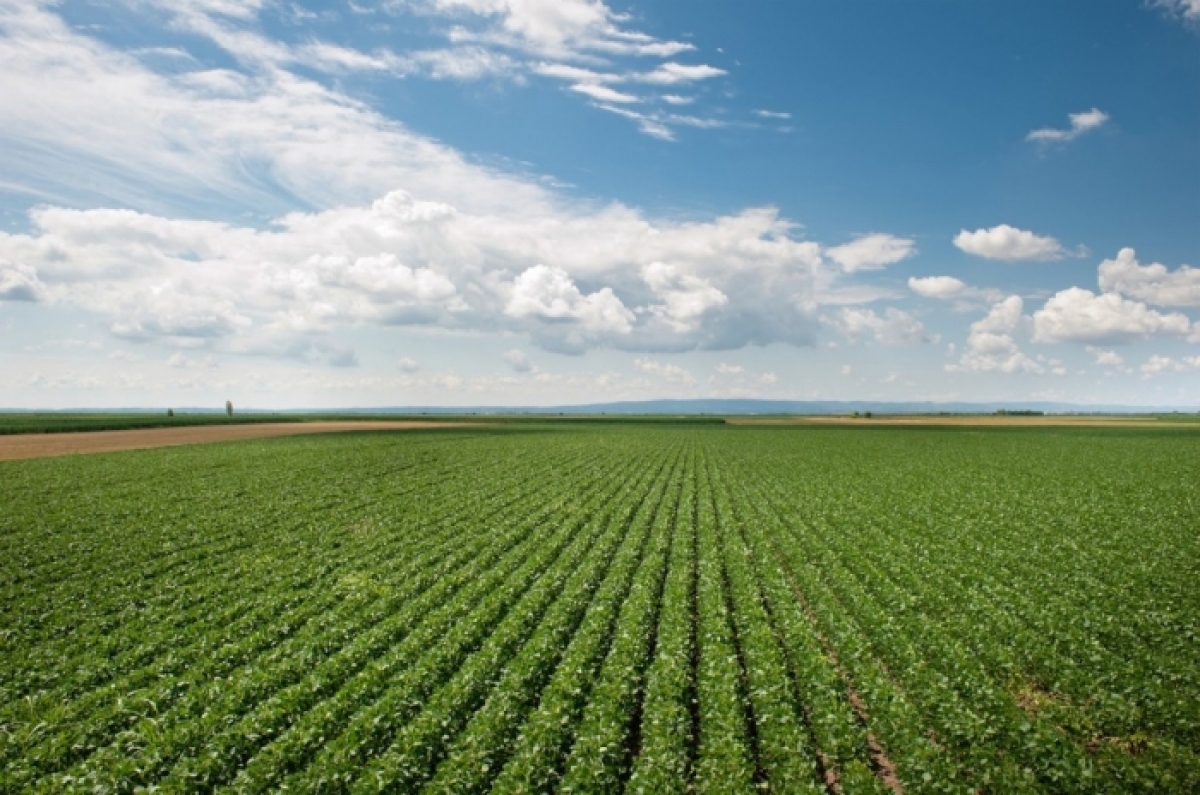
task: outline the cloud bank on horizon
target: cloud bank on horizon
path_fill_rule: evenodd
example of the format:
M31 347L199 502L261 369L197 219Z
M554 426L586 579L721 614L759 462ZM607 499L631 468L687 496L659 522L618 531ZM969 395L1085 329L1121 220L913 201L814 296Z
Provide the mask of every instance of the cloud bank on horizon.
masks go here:
M811 230L779 201L731 202L716 192L706 200L717 212L654 210L541 177L517 163L478 157L424 131L352 81L416 82L433 92L479 85L494 106L521 92L583 101L580 112L633 121L627 141L586 151L587 169L599 169L624 146L690 150L682 169L703 168L712 136L785 138L806 121L755 90L720 49L685 35L651 35L646 17L593 0L417 0L309 8L260 2L126 0L114 13L136 14L142 29L134 42L94 18L105 6L0 1L0 189L15 220L0 235L0 358L14 375L0 405L127 405L149 394L183 404L238 390L264 405L552 402L670 396L1038 398L1091 395L1071 384L1098 378L1128 400L1158 376L1182 378L1178 399L1200 398L1187 373L1200 340L1200 270L1182 262L1142 264L1127 244L1094 258L1075 224L1058 240L1052 215L1025 229L994 216L981 227L943 211L918 225L883 231L869 217ZM1116 121L1097 108L1068 115L1068 127L1011 132L1012 143L1067 144ZM420 41L389 46L356 29L391 30L396 21L423 26ZM871 373L836 389L828 386L834 373ZM1136 348L1140 369L1110 348ZM1187 21L1187 5L1166 8Z

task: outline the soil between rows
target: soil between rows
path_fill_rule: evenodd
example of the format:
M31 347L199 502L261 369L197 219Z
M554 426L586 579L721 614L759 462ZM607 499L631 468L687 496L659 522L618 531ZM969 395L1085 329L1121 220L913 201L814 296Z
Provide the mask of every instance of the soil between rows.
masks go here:
M416 421L327 421L302 423L271 423L240 425L222 425L124 430L84 431L68 433L0 435L0 460L14 460L68 455L110 452L161 447L322 433L357 431L399 431L438 428L478 427L474 424L458 422Z

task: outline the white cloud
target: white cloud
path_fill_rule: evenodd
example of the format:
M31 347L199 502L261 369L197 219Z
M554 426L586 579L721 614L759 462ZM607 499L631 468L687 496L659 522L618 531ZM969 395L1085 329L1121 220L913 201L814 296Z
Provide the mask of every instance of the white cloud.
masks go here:
M527 373L532 372L535 368L524 352L518 349L514 349L507 352L503 357L506 363L511 367L514 372L521 373Z
M462 46L413 51L398 57L392 70L401 76L418 75L433 79L466 81L491 76L518 75L521 70L521 64L502 53L471 46Z
M586 330L599 333L629 334L635 317L608 286L586 296L581 292L566 272L560 268L537 265L521 273L512 285L511 293L504 310L505 314L516 318L535 317L548 320L561 321L569 320L576 321Z
M983 305L992 305L1005 298L1002 292L994 288L981 288L968 285L961 280L950 276L931 276L929 277L910 277L907 282L909 289L914 293L923 297L951 302L953 308L959 311L968 311L976 309Z
M707 65L688 65L671 62L667 62L650 71L634 75L630 79L640 82L662 85L675 85L705 80L726 74L725 70Z
M1088 132L1096 129L1105 124L1111 117L1098 109L1094 108L1084 112L1069 114L1070 125L1068 129L1045 128L1032 131L1027 135L1026 140L1040 143L1059 142L1063 143L1071 141Z
M1088 345L1085 349L1094 356L1096 364L1103 366L1119 366L1125 363L1123 359L1117 352L1111 350L1107 350L1094 346Z
M373 324L414 324L473 331L526 330L548 346L572 327L590 331L571 346L614 344L641 350L729 349L749 344L811 344L821 295L829 294L833 276L822 267L818 244L793 238L795 226L769 207L691 222L654 218L618 203L602 207L563 196L536 180L485 168L336 92L277 67L246 72L209 70L156 75L141 62L87 37L35 6L3 9L4 34L0 39L0 144L10 156L0 162L0 179L36 192L47 205L31 213L28 233L0 235L4 287L10 298L35 296L94 312L120 337L255 353L314 357L314 341L338 329ZM519 280L543 263L574 289L565 315L518 292L514 313L504 311ZM669 262L675 275L655 288L643 278L643 267ZM231 223L196 219L210 212L231 219L253 212L256 220ZM264 58L287 56L245 41L239 46ZM54 205L139 207L143 210L64 209Z
M580 93L602 102L635 103L639 101L638 96L618 91L607 86L588 83L580 83L570 86L570 90Z
M664 94L660 98L669 105L682 106L692 104L696 101L694 97L683 96L672 94Z
M967 286L964 282L954 277L946 276L932 276L930 277L910 277L907 282L910 289L915 293L924 297L944 299L957 297L963 294Z
M620 24L628 19L599 0L430 0L422 3L398 3L400 7L415 8L437 13L474 14L492 24L476 32L455 28L453 33L460 38L474 38L548 57L577 60L596 53L666 57L695 48L688 43L660 40L643 33L625 28Z
M693 385L696 381L693 375L685 369L676 365L664 363L657 360L645 358L638 358L633 362L636 369L645 374L660 378L671 383L689 385Z
M456 151L414 134L356 101L275 66L243 72L206 69L157 75L136 59L82 35L53 15L34 6L0 9L0 67L8 78L0 83L0 146L7 152L0 174L8 185L21 185L43 203L82 206L130 206L165 213L185 208L239 215L241 211L275 214L297 206L325 207L367 202L401 185L424 198L448 201L459 207L501 206L544 201L544 193L532 184L469 164Z
M1033 314L1034 340L1041 342L1078 342L1096 344L1120 344L1159 335L1186 336L1191 328L1191 321L1181 313L1164 314L1148 308L1144 303L1128 300L1114 293L1095 294L1088 290L1074 287L1059 292L1050 299L1043 308Z
M565 80L571 82L594 83L602 83L619 82L623 80L622 75L610 72L600 72L590 69L569 64L546 62L540 62L531 67L533 72L540 75Z
M1200 269L1185 265L1174 271L1159 263L1142 266L1137 262L1135 249L1122 248L1115 259L1104 260L1099 267L1099 287L1106 292L1116 292L1154 305L1185 307L1200 307Z
M1163 9L1170 14L1189 22L1200 22L1200 0L1151 0L1152 4Z
M728 297L705 279L682 273L676 267L660 262L654 262L642 268L642 278L663 303L650 306L650 310L664 320L674 331L683 332L691 331L698 327L702 318L708 311L728 304Z
M1139 368L1144 376L1148 377L1168 372L1182 372L1195 369L1200 369L1200 356L1182 357L1179 361L1165 356L1154 354Z
M166 362L168 367L179 369L217 369L217 364L211 355L206 355L201 358L188 357L178 350L169 356Z
M419 372L420 367L419 363L408 357L402 357L398 363L398 367L401 372L408 374Z
M883 233L872 233L858 238L848 243L828 249L824 252L847 272L880 269L910 257L916 253L915 241Z
M987 316L971 325L965 349L959 361L955 364L946 365L946 371L961 372L1043 373L1046 369L1040 362L1029 357L1020 350L1014 336L1023 323L1023 300L1018 296L1010 296L992 307Z
M724 362L720 362L715 369L719 375L734 376L745 374L745 368L739 365L731 365Z
M866 338L871 338L880 343L890 345L913 345L931 341L925 334L923 325L912 315L890 306L881 316L870 309L844 309L832 317L831 323L850 340L856 342Z
M140 0L157 5L172 16L175 27L209 39L251 70L269 73L294 64L334 74L361 71L464 81L494 76L522 83L527 73L572 80L578 92L608 102L630 102L629 94L609 89L609 96L598 87L615 80L671 85L708 79L726 72L716 67L665 62L649 70L626 67L615 73L587 68L578 64L606 66L614 59L669 58L695 48L689 43L659 39L626 27L629 16L615 12L600 0L394 0L383 7L393 13L419 13L456 23L440 32L447 37L447 46L398 53L385 48L368 52L319 40L295 46L263 36L255 22L263 3L250 3L235 16L224 12L227 3L174 3L167 0ZM653 135L653 125L639 125L643 132Z
M1011 261L1026 260L1054 260L1062 258L1067 255L1061 244L1052 237L1039 235L1004 224L988 229L979 229L973 232L962 230L954 239L954 246L970 254L990 259Z
M758 116L762 118L781 120L787 120L792 118L792 114L787 112L775 111L763 109L758 109L753 112Z
M707 222L671 223L656 221L618 204L599 210L548 203L540 208L516 207L504 214L461 212L444 203L418 201L399 191L366 206L288 215L267 231L211 222L173 219L128 211L41 209L31 215L33 230L27 234L0 234L0 256L33 266L56 300L106 316L114 334L139 341L169 336L180 344L219 345L242 351L306 351L314 336L361 324L412 324L482 331L503 328L534 333L539 343L560 348L575 328L571 349L607 344L644 349L730 348L774 342L811 343L821 274L818 244L790 239L788 223L771 210L755 210Z
M34 268L21 264L15 264L0 257L0 301L14 301L35 302L41 300L45 290Z

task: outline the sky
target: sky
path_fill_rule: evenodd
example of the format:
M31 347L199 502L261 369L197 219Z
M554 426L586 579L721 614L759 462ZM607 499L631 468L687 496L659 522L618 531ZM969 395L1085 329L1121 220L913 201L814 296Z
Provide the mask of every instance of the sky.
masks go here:
M629 0L61 0L0 0L0 407L310 407L548 405L662 398L1021 402L1200 407L1200 0L855 0Z

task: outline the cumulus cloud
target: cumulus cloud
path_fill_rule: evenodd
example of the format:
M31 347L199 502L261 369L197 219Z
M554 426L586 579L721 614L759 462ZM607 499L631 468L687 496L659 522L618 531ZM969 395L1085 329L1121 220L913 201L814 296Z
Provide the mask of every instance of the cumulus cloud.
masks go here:
M138 341L162 337L254 351L287 350L339 328L365 324L410 324L483 331L504 328L532 333L539 345L576 350L601 344L648 351L723 348L774 342L811 343L819 296L830 276L822 271L818 244L790 238L791 225L772 210L754 210L705 222L662 222L617 205L598 210L558 205L549 197L539 213L522 206L505 213L469 213L440 202L421 201L397 190L366 206L286 215L267 231L208 221L165 218L132 211L40 209L32 213L30 234L0 234L0 256L31 270L6 270L27 280L32 269L66 301L107 317L113 334Z
M35 269L26 265L12 263L0 257L0 301L16 301L33 302L41 300L45 291Z
M923 325L911 315L899 309L890 307L881 315L869 309L843 309L831 318L831 324L850 340L856 342L868 339L887 345L913 345L931 341L925 334Z
M943 299L954 298L962 295L968 286L964 282L954 277L946 276L932 276L930 277L910 277L907 282L910 289L915 293L924 297Z
M1059 292L1048 301L1044 307L1033 314L1034 340L1041 342L1077 342L1095 344L1120 344L1159 335L1186 336L1191 328L1191 321L1181 313L1160 313L1147 307L1144 303L1126 299L1114 293L1097 294L1082 288L1074 287Z
M557 321L577 321L586 329L593 332L627 334L631 331L634 316L608 286L588 295L583 294L565 271L560 268L537 265L521 273L513 284L504 314L517 318L534 317Z
M1106 123L1110 117L1098 109L1094 108L1084 112L1069 114L1069 127L1065 129L1045 128L1032 131L1026 137L1027 141L1042 143L1063 143L1072 141L1084 134L1100 127Z
M825 253L846 272L880 269L910 257L916 253L915 241L883 233L872 233L858 238L848 243L828 249Z
M1122 248L1116 258L1104 260L1099 267L1099 287L1106 292L1116 292L1154 305L1181 307L1200 307L1200 270L1185 265L1173 271L1161 264L1140 265L1133 248Z
M408 374L419 372L420 367L419 363L408 357L402 357L398 363L398 367L401 372Z
M682 367L647 358L637 358L634 363L635 368L643 374L653 376L674 384L691 385L697 381L692 374Z
M683 273L676 267L660 262L653 262L643 268L642 277L662 303L650 306L650 311L662 319L675 331L686 332L697 328L704 313L728 303L728 297L705 279Z
M518 349L514 349L507 352L503 357L505 361L513 371L521 374L532 372L535 368L525 353Z
M1200 356L1183 357L1178 360L1165 356L1154 354L1139 368L1144 376L1148 377L1169 372L1181 372L1200 368Z
M1067 255L1062 245L1054 237L1036 235L1032 232L1021 230L1006 224L1001 224L990 229L979 229L972 232L963 229L953 240L955 246L970 254L990 259L1010 261L1047 260L1057 260Z
M959 372L1043 373L1046 369L1043 364L1023 353L1016 341L1015 335L1023 323L1023 300L1018 296L1010 296L1002 301L996 303L985 317L971 325L963 354L958 362L946 366L946 371Z
M909 289L915 294L927 298L950 302L954 309L961 311L968 311L979 308L981 304L990 305L1002 300L1004 296L1002 292L994 288L981 288L972 286L955 277L947 276L931 276L929 277L910 277L907 281Z
M1094 356L1095 363L1102 366L1119 366L1124 364L1124 359L1116 352L1111 350L1107 350L1094 346L1088 345L1085 349Z

